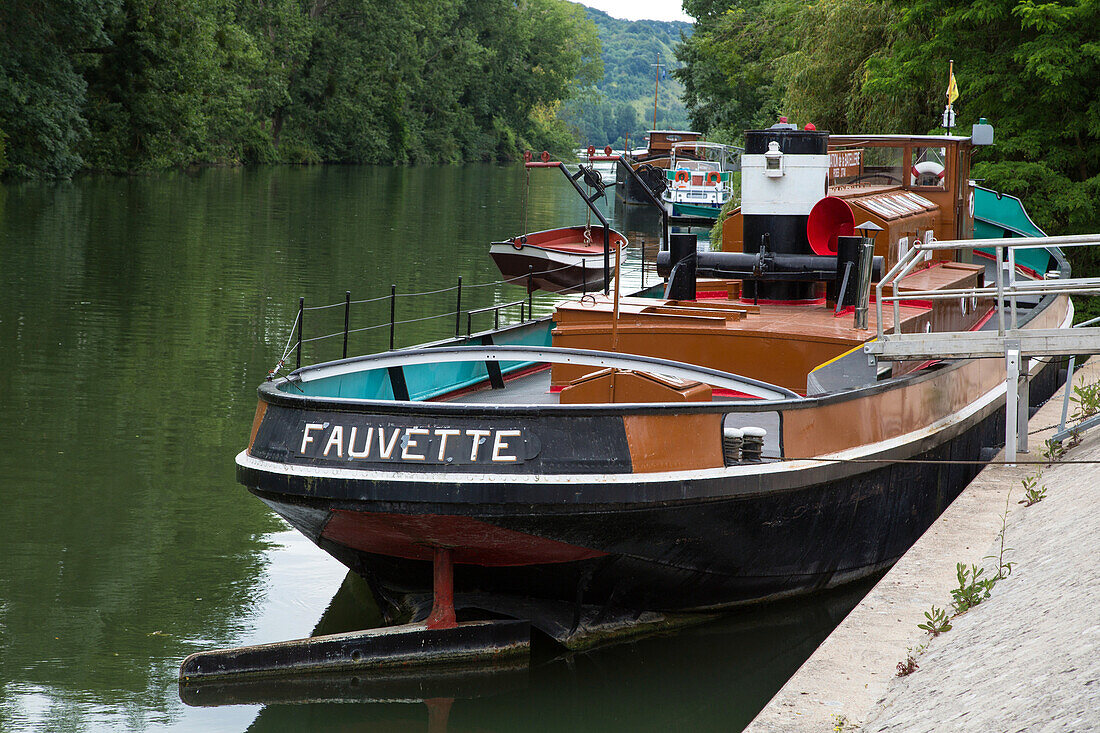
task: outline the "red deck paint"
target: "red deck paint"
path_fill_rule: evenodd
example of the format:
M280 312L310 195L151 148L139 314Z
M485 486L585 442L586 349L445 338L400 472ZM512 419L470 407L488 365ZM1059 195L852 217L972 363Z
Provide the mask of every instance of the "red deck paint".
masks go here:
M536 564L569 562L599 557L607 553L501 528L469 517L445 515L410 515L334 510L322 533L325 538L363 552L424 561L434 561L434 547L448 547L452 563L474 564L488 566L518 566Z
M744 304L777 305L804 306L809 306L824 305L826 301L825 297L820 297L811 299L797 300L783 300L759 298L755 299L748 297L742 296L739 301Z
M712 397L720 397L744 399L763 399L757 396L744 393L734 389L712 388Z

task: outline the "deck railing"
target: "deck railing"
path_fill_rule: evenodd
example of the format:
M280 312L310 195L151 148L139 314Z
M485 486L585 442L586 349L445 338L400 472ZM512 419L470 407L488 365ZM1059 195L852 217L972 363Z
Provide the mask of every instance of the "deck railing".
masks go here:
M348 358L349 339L350 335L385 329L389 330L389 351L397 348L399 326L448 318L454 318L453 338L468 339L479 334L474 332L475 316L493 313L493 330L501 328L501 314L519 308L517 324L535 320L535 304L533 282L534 273L478 284L464 284L460 276L454 286L434 290L408 293L399 293L396 285L391 285L389 294L353 301L351 291L346 291L343 301L308 307L304 297L299 298L296 316L290 328L291 332L281 357L267 376L272 380L294 353L295 368L302 367L303 345L337 339L342 339L341 358ZM526 287L528 297L476 308L463 308L463 297L472 290L514 283ZM399 303L408 299L422 299L453 294L453 308L427 315L399 319ZM309 314L343 308L343 329L308 337L305 323ZM389 303L389 318L383 321L364 326L353 327L353 306L361 306L385 301ZM570 265L538 273L545 274L567 269Z
M1016 249L1100 246L1100 234L1048 237L1033 237L917 242L880 281L876 288L877 339L864 345L869 360L912 360L1004 357L1006 365L1006 408L1005 449L1008 462L1014 463L1018 449L1027 452L1028 359L1033 358L1100 353L1100 328L1047 328L1019 329L1018 298L1063 295L1100 294L1100 277L1063 278L1064 271L1042 280L1017 280ZM901 333L900 304L907 300L972 299L995 298L997 334L988 331ZM899 292L900 281L938 251L973 250L978 248L995 250L996 270L993 284L971 288ZM886 333L883 320L883 302L893 303L893 333ZM893 294L884 297L884 287L893 285Z

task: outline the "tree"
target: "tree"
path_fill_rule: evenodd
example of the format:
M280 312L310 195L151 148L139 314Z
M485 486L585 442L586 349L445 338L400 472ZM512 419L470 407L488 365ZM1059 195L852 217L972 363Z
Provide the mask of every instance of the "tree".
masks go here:
M332 161L394 163L514 158L526 146L571 147L569 133L556 112L580 85L589 85L600 76L599 41L594 27L580 7L563 0L290 0L10 0L0 8L0 123L11 174L67 176L82 168L121 172L146 171L200 164Z
M88 131L82 112L86 88L81 69L109 41L104 31L105 20L117 9L118 0L5 0L0 6L0 126L7 138L7 158L10 172L22 177L67 177L83 164L76 148Z
M891 48L871 61L865 90L872 96L885 95L895 101L902 90L912 101L887 110L886 120L921 130L932 128L945 101L948 59L953 57L960 96L957 103L959 127L964 130L981 115L997 125L997 145L979 151L973 173L990 185L1024 197L1041 225L1056 233L1091 231L1100 223L1100 51L1100 4L1065 0L1038 4L1030 0L988 0L979 4L959 4L944 0L908 0L900 4Z
M684 9L699 19L694 34L679 46L676 56L685 66L673 73L685 86L685 99L694 128L710 132L712 138L732 140L738 138L744 129L771 125L781 112L786 86L778 73L782 59L794 49L794 26L799 5L792 0L734 0L722 13L715 1L695 2L688 0Z
M888 48L891 36L889 30L896 13L879 0L820 0L801 9L792 25L796 40L796 49L784 57L776 71L785 82L784 109L791 119L802 123L813 122L818 128L840 134L882 129L876 122L884 96L874 97L864 91L868 61Z

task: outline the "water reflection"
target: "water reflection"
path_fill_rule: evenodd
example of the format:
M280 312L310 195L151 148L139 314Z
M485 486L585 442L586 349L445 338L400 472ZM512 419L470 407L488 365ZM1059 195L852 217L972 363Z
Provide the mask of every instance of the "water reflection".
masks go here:
M346 289L356 298L439 289L461 275L467 285L500 279L486 252L489 241L529 230L584 222L584 205L560 175L527 175L518 165L400 168L357 166L218 169L130 178L84 178L69 182L4 185L0 193L0 461L0 730L231 730L331 723L345 728L428 725L424 704L184 707L176 681L179 663L196 650L307 637L324 610L320 629L374 624L353 591L335 592L345 580L344 568L287 527L234 481L233 456L244 446L255 408L255 389L284 350L301 295L311 306L342 301ZM656 727L687 719L705 727L745 717L739 690L756 684L742 669L793 667L812 644L800 621L776 627L767 652L753 632L703 630L535 664L522 687L456 701L449 717L452 730ZM653 212L610 209L612 225L631 233L623 290L641 285L641 256L658 242ZM453 333L453 318L412 323L397 331L398 345L418 343ZM494 285L463 292L464 309L521 298L522 287ZM450 294L400 301L406 319L454 310ZM342 329L342 311L310 311L306 338ZM389 346L385 330L354 334L351 352L375 351ZM362 327L388 319L388 303L355 310L353 324ZM339 341L307 344L306 360L338 356ZM554 298L537 296L535 312L549 312ZM729 663L743 649L750 653L748 668Z
M595 731L620 730L740 730L870 587L866 584L813 598L731 613L717 621L678 632L581 653L565 653L536 645L530 669L502 668L416 674L347 674L200 686L180 693L189 704L212 705L267 703L248 730L270 732L309 726L353 730L471 731L476 730ZM314 635L345 632L368 627L380 620L364 581L349 573L316 626Z

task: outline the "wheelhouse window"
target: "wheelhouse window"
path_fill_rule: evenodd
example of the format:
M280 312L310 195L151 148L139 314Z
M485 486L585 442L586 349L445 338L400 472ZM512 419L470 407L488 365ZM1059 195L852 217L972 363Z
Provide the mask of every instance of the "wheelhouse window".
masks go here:
M914 147L912 151L912 163L909 173L911 186L922 188L933 188L941 190L945 190L946 158L946 152L944 147Z
M837 187L848 186L870 187L903 185L904 146L884 146L859 145L830 149L830 184Z

